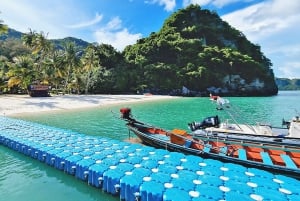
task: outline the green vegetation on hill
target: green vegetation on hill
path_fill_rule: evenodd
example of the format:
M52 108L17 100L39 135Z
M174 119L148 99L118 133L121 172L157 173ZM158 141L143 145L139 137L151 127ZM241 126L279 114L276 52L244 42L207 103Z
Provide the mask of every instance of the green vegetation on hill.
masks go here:
M276 83L280 91L281 90L300 90L300 79L296 79L280 78L276 78Z
M270 60L266 58L260 50L260 47L249 42L241 32L233 28L227 23L221 20L217 14L208 10L203 10L198 6L192 5L187 8L180 10L172 14L165 22L160 31L138 41L135 45L129 46L124 50L124 54L127 61L134 66L138 77L143 77L143 79L136 79L136 85L138 86L169 91L172 89L184 86L193 91L207 91L207 88L212 87L216 88L219 93L224 93L234 95L252 94L258 95L262 94L267 95L272 95L277 93L277 88L275 82Z
M208 10L204 10L195 4L173 13L165 22L159 31L137 41L137 43L126 47L123 52L119 52L108 44L90 44L82 40L70 37L59 40L48 40L43 32L38 33L33 31L25 34L18 34L11 29L7 36L1 36L0 47L1 54L0 59L0 90L7 92L25 91L27 85L33 82L47 83L57 90L80 93L126 93L147 92L165 94L180 94L183 86L189 89L187 95L205 95L210 92L229 95L276 95L278 90L271 67L272 63L260 50L260 46L252 44L240 31L233 28L215 13Z
M90 43L87 42L81 39L79 39L72 37L65 37L67 38L59 39L50 39L49 41L55 45L53 46L57 49L63 49L63 45L66 43L74 43L76 47L82 50L84 50ZM23 38L26 34L20 32L10 28L6 31L8 32L1 35L0 36L0 41L2 41L13 40L22 42L22 36ZM32 30L29 30L29 32L32 32Z
M63 39L54 39L50 40L54 45L56 49L63 49L64 44L69 43L74 43L77 48L81 50L83 50L89 46L89 43L81 39L79 39L72 37L67 37Z
M18 39L20 40L23 34L22 33L17 31L13 29L9 29L8 27L7 32L6 31L2 34L0 34L0 41L3 41L9 39Z

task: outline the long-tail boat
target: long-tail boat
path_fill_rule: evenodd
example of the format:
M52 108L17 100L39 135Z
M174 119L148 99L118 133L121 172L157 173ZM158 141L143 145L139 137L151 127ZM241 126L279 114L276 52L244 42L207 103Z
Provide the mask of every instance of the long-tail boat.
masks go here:
M133 132L143 143L157 148L161 148L173 151L200 156L204 158L210 158L220 160L224 162L228 162L240 164L250 167L254 167L291 176L300 179L300 149L299 145L279 143L261 143L260 140L248 142L230 140L226 141L227 140L220 141L213 139L201 139L180 129L174 129L170 131L147 124L137 120L131 115L131 108L120 108L121 118L127 122L126 124L129 130Z

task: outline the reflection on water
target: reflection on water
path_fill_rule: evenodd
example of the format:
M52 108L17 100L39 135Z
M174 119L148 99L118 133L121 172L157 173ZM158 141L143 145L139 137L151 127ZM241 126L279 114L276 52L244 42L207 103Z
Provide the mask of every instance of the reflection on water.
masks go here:
M11 201L21 200L40 201L63 201L67 200L78 201L86 200L91 201L115 201L119 199L103 192L99 189L89 186L84 182L51 167L45 164L28 157L0 145L0 189L1 195L0 200Z

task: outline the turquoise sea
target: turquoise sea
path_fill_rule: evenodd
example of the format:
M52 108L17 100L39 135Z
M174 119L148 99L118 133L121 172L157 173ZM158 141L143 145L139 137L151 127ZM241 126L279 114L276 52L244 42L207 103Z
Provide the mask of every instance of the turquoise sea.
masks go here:
M170 130L174 128L187 129L187 123L197 120L197 122L208 116L215 115L219 115L222 121L229 118L229 114L224 110L216 110L216 105L211 102L207 97L200 98L178 98L148 102L134 103L129 103L99 107L91 109L40 113L13 117L52 126L76 131L87 135L102 136L108 137L122 141L128 139L128 132L122 120L118 119L119 115L119 109L122 107L130 107L134 116L138 119L147 123L162 127ZM0 145L0 201L18 201L16 200L45 201L64 201L68 200L77 201L115 201L120 199L107 194L96 188L89 186L84 182L40 162L4 147ZM231 109L236 112L235 117L239 123L247 123L252 124L259 123L268 123L275 126L281 126L282 119L288 120L296 115L300 115L300 91L280 91L277 96L267 97L223 97L230 101Z

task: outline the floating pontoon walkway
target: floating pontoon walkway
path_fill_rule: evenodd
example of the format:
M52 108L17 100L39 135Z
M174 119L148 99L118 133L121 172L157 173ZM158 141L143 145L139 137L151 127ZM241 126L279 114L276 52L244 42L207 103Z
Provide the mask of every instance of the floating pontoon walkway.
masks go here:
M163 200L182 201L224 200L228 201L237 200L279 200L300 201L300 181L283 175L277 175L258 169L245 167L230 163L223 163L219 161L173 152L140 145L127 143L102 137L93 137L70 131L10 118L0 117L0 144L38 160L85 181L90 185L103 190L108 193L120 196L120 200L132 201L136 200L145 201L159 201Z

